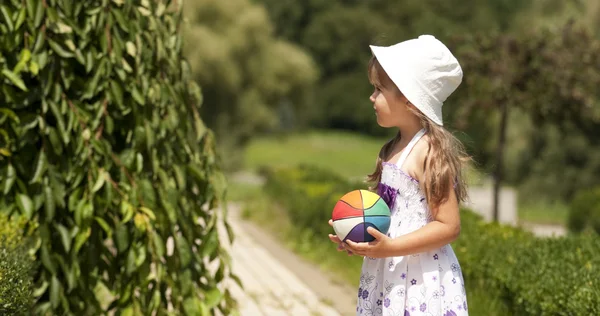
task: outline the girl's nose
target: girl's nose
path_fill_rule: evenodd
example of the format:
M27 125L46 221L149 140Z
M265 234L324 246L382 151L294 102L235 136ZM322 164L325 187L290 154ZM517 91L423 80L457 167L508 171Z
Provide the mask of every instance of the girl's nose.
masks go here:
M374 103L375 102L376 92L373 92L370 96L370 98L369 96L370 101Z

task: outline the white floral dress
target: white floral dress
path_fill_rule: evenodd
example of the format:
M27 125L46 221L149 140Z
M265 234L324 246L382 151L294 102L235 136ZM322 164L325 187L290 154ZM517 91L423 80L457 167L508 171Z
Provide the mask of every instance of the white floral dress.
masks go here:
M406 256L382 258L364 258L358 292L357 315L387 315L414 316L418 315L437 316L457 316L468 315L465 287L459 263L450 245L446 245L436 250ZM381 182L378 187L378 193L390 205L391 215L391 224L387 235L393 239L417 230L432 220L426 200L417 180L400 169L412 149L425 132L421 130L411 141L402 154L397 164L384 163Z

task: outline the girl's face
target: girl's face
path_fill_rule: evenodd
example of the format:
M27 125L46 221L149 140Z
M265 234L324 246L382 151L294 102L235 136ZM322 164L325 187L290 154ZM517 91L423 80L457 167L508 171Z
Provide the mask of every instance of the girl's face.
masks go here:
M409 100L403 95L392 81L387 75L377 60L373 57L369 63L369 80L374 87L374 91L370 97L370 99L373 104L373 108L376 112L377 122L380 126L385 128L394 127L400 127L410 120L416 118L415 114L409 109Z
M373 83L375 89L370 98L371 101L376 114L378 125L385 128L394 127L399 127L403 121L415 115L409 111L408 105L408 101L406 98L389 79Z

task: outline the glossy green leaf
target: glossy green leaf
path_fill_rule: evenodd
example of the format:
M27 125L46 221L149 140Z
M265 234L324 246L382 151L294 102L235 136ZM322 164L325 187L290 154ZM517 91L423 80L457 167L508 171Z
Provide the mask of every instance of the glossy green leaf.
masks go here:
M183 303L183 309L185 313L185 315L199 315L201 316L208 315L206 311L204 310L208 309L204 305L202 301L196 297L188 297Z
M71 52L64 48L59 44L50 39L47 39L48 42L53 51L61 57L66 58L72 58L75 56L74 53Z
M31 58L31 52L27 49L25 49L21 51L20 58L19 62L14 67L13 71L15 74L19 74L22 70L26 68L26 66L30 60Z
M19 29L24 22L25 22L26 16L26 10L25 8L21 8L19 11L15 24L15 29Z
M75 238L75 242L73 248L75 253L78 253L90 236L91 234L91 228L87 228L86 230L78 232Z
M9 81L20 89L24 91L28 91L28 90L23 81L18 75L7 69L2 69L2 73Z
M120 84L115 81L110 81L110 86L111 92L115 102L120 106L123 107L123 92L121 87Z
M76 209L78 204L83 202L81 200L82 188L77 188L69 195L68 204L69 211L74 212Z
M93 186L91 192L94 193L101 189L104 184L106 180L106 178L105 173L103 169L101 169L98 171L98 175L96 181Z
M56 275L56 267L55 265L52 261L50 252L47 245L43 244L42 245L40 249L40 255L43 266L53 275Z
M121 10L113 10L111 11L115 19L122 30L126 32L129 32L129 24L124 17Z
M65 145L67 145L70 141L70 136L67 130L66 131L66 126L64 122L64 117L61 111L56 103L52 101L48 101L48 104L51 111L57 122L59 132Z
M145 99L136 87L134 86L131 91L133 99L139 104L141 105L145 105Z
M41 150L38 155L37 161L35 166L35 170L32 179L28 182L31 184L40 182L41 179L45 172L47 168L47 164L46 155L44 150Z
M126 225L122 224L118 226L117 225L114 236L115 240L115 244L119 253L123 253L128 249L129 245L130 238L130 234Z
M59 303L59 301L61 294L61 285L57 277L53 276L51 280L50 287L50 301L52 305L53 308L57 308Z
M220 301L221 300L223 295L220 289L216 288L215 288L206 293L205 294L204 301L207 307L210 309L217 305Z
M50 222L54 218L56 209L55 200L51 186L47 184L45 185L44 186L44 200L45 218L46 222Z
M57 131L55 128L49 128L48 131L48 135L50 142L52 145L52 151L57 155L61 155L63 151L63 144Z
M4 22L5 22L8 28L9 32L12 32L14 29L15 28L12 20L12 12L9 11L9 8L4 5L0 5L0 13L2 14Z
M13 163L8 163L7 167L6 176L3 187L3 194L6 195L9 193L16 179L16 171L12 164Z
M94 217L95 220L106 233L108 237L106 238L111 238L112 236L112 229L108 223L103 219L99 217Z
M185 267L186 266L191 262L192 256L190 252L190 247L187 241L184 237L180 236L179 236L175 239L176 241L177 249L181 261L181 265Z
M35 289L33 293L32 293L34 297L39 297L45 293L49 286L49 283L46 281L44 281L39 287Z
M29 219L32 217L33 211L33 204L31 200L27 195L23 194L17 194L16 199L16 201L17 205L20 210L22 215Z
M71 245L71 237L69 232L66 227L65 227L61 224L55 224L55 227L59 234L61 238L61 241L65 250L68 253L70 251Z
M121 200L121 206L120 210L121 210L122 219L121 223L125 223L129 221L133 218L134 212L134 207L127 201L123 200L122 202Z
M219 244L218 239L218 235L217 231L213 227L207 234L205 238L204 244L202 246L202 255L206 257L213 253L217 248Z
M34 27L38 28L40 25L44 16L44 10L43 1L37 0L37 5L35 11L34 23Z
M153 241L153 245L156 255L159 257L163 257L165 254L165 244L163 240L159 234L155 232L153 233L152 234Z
M38 1L34 0L26 0L27 15L28 13L29 17L33 17L35 16L35 12L36 4Z
M140 211L146 214L152 220L156 220L156 217L153 211L150 209L146 207L139 207Z

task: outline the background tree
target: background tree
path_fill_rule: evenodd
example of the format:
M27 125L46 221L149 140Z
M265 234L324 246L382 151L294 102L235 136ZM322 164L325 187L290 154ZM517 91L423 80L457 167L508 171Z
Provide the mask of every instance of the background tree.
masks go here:
M215 142L212 132L205 127L199 113L201 94L181 53L183 41L179 33L182 17L181 1L119 1L13 0L0 4L0 136L0 181L2 189L0 209L9 214L17 213L38 224L41 242L35 251L41 265L35 276L36 313L48 315L92 315L115 313L123 315L164 314L171 310L193 315L205 315L218 308L224 314L229 314L233 305L232 296L218 285L230 274L228 254L221 248L216 227L223 219L218 203L224 193L224 182L214 150Z
M219 145L226 149L226 158L230 165L237 165L242 146L257 133L289 127L282 126L282 113L292 112L297 123L301 122L303 116L307 115L306 106L310 100L309 89L317 77L317 71L310 57L296 46L274 36L270 19L263 7L248 0L221 1L215 0L200 0L186 2L186 16L189 22L185 35L186 42L185 53L191 64L194 77L203 88L205 104L201 110L202 116L207 118L207 124L213 128L221 141Z
M527 170L531 165L540 166L540 159L548 145L539 144L551 139L557 144L577 144L577 135L591 135L598 131L600 115L599 94L596 88L600 83L600 74L591 69L598 69L600 62L597 53L600 44L587 29L567 24L558 32L546 31L516 35L491 33L464 38L463 42L454 44L462 49L457 52L465 70L465 85L460 91L461 107L456 118L468 134L476 135L475 130L482 130L487 121L476 119L489 114L490 110L498 111L490 115L498 120L496 124L498 131L493 134L479 134L476 144L491 143L496 147L495 157L490 160L495 166L494 176L495 218L497 218L498 194L500 186L504 179L504 159L509 113L514 108L520 109L537 129L526 133L519 133L518 137L537 140L525 147L529 149L521 153L523 161L531 162L527 167L520 168L519 180L526 181L527 177L547 177L550 173L560 184L565 170L574 165L581 170L588 154L593 154L596 141L591 141L587 150L580 143L576 152L565 151L564 156L573 157L570 162L565 160L562 168L542 168L546 174L536 174L537 170ZM579 185L562 185L561 196L570 198ZM569 149L570 145L564 145L563 149ZM547 160L543 165L550 166ZM567 130L574 133L564 134ZM468 123L476 125L467 127Z
M434 34L442 40L448 39L450 35L506 28L519 11L526 7L526 2L513 0L475 1L466 6L463 1L442 1L436 0L416 1L395 1L383 0L363 1L343 0L327 1L321 0L299 1L262 0L275 24L275 33L307 49L321 71L320 82L314 87L315 100L313 107L312 125L324 128L356 130L374 135L384 135L390 132L376 126L373 120L373 112L368 100L371 90L366 77L366 64L371 55L368 44L388 45L426 33ZM449 103L456 103L456 99L451 99Z

